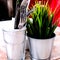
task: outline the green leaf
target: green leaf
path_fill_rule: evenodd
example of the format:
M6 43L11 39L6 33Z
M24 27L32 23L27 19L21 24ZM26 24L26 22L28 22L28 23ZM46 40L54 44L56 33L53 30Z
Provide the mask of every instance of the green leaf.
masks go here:
M48 13L49 7L46 6L46 5L42 7L41 5L37 3L35 6L35 10L34 10L31 15L32 17L32 21L33 19L32 23L28 18L27 21L28 19L27 24L27 30L28 34L32 37L39 38L50 38L54 32L54 31L56 28L57 27L55 23L53 26L52 21L54 16L52 12L50 15Z

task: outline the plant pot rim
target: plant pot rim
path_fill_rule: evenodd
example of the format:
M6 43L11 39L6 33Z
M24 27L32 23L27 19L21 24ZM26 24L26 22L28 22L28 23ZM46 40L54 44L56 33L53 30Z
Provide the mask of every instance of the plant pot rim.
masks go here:
M43 40L48 39L46 40L54 38L56 35L54 32L53 35L51 37L47 38L38 38L32 37L28 35L27 34L28 38L36 39L41 40L39 39Z

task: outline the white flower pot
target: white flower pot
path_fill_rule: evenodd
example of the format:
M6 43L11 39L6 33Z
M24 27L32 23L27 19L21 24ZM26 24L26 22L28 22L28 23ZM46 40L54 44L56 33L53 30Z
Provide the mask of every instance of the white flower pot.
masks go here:
M52 47L53 47L54 38L55 36L53 38L45 39L37 39L28 37L29 41L29 48L30 52L31 60L41 60L39 59L45 60L49 60L51 56Z

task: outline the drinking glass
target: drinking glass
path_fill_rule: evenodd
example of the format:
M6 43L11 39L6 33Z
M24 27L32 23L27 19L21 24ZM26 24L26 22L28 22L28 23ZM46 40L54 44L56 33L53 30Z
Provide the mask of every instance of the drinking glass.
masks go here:
M25 28L24 30L20 29L22 30L18 29L10 30L5 29L7 30L3 29L3 35L4 41L6 44L7 57L7 60L24 60L25 58Z

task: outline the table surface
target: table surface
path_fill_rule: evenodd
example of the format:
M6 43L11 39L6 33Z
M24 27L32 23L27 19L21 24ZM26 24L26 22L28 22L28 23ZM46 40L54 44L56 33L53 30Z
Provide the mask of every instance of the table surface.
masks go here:
M56 28L55 33L56 33L56 36L54 41L54 45L52 50L51 60L60 60L60 27L58 27ZM5 47L4 47L4 42L3 45L1 47L2 41L1 40L2 38L0 38L0 60L7 60L7 56L6 56ZM26 50L26 58L25 58L26 60L30 60L30 55L29 55L29 51L28 50ZM2 23L4 24L5 22L0 22L0 28L2 26ZM2 37L0 33L0 37ZM8 26L5 24L5 26ZM7 22L6 23L7 23ZM9 24L9 23L8 23ZM11 24L11 23L10 23Z

